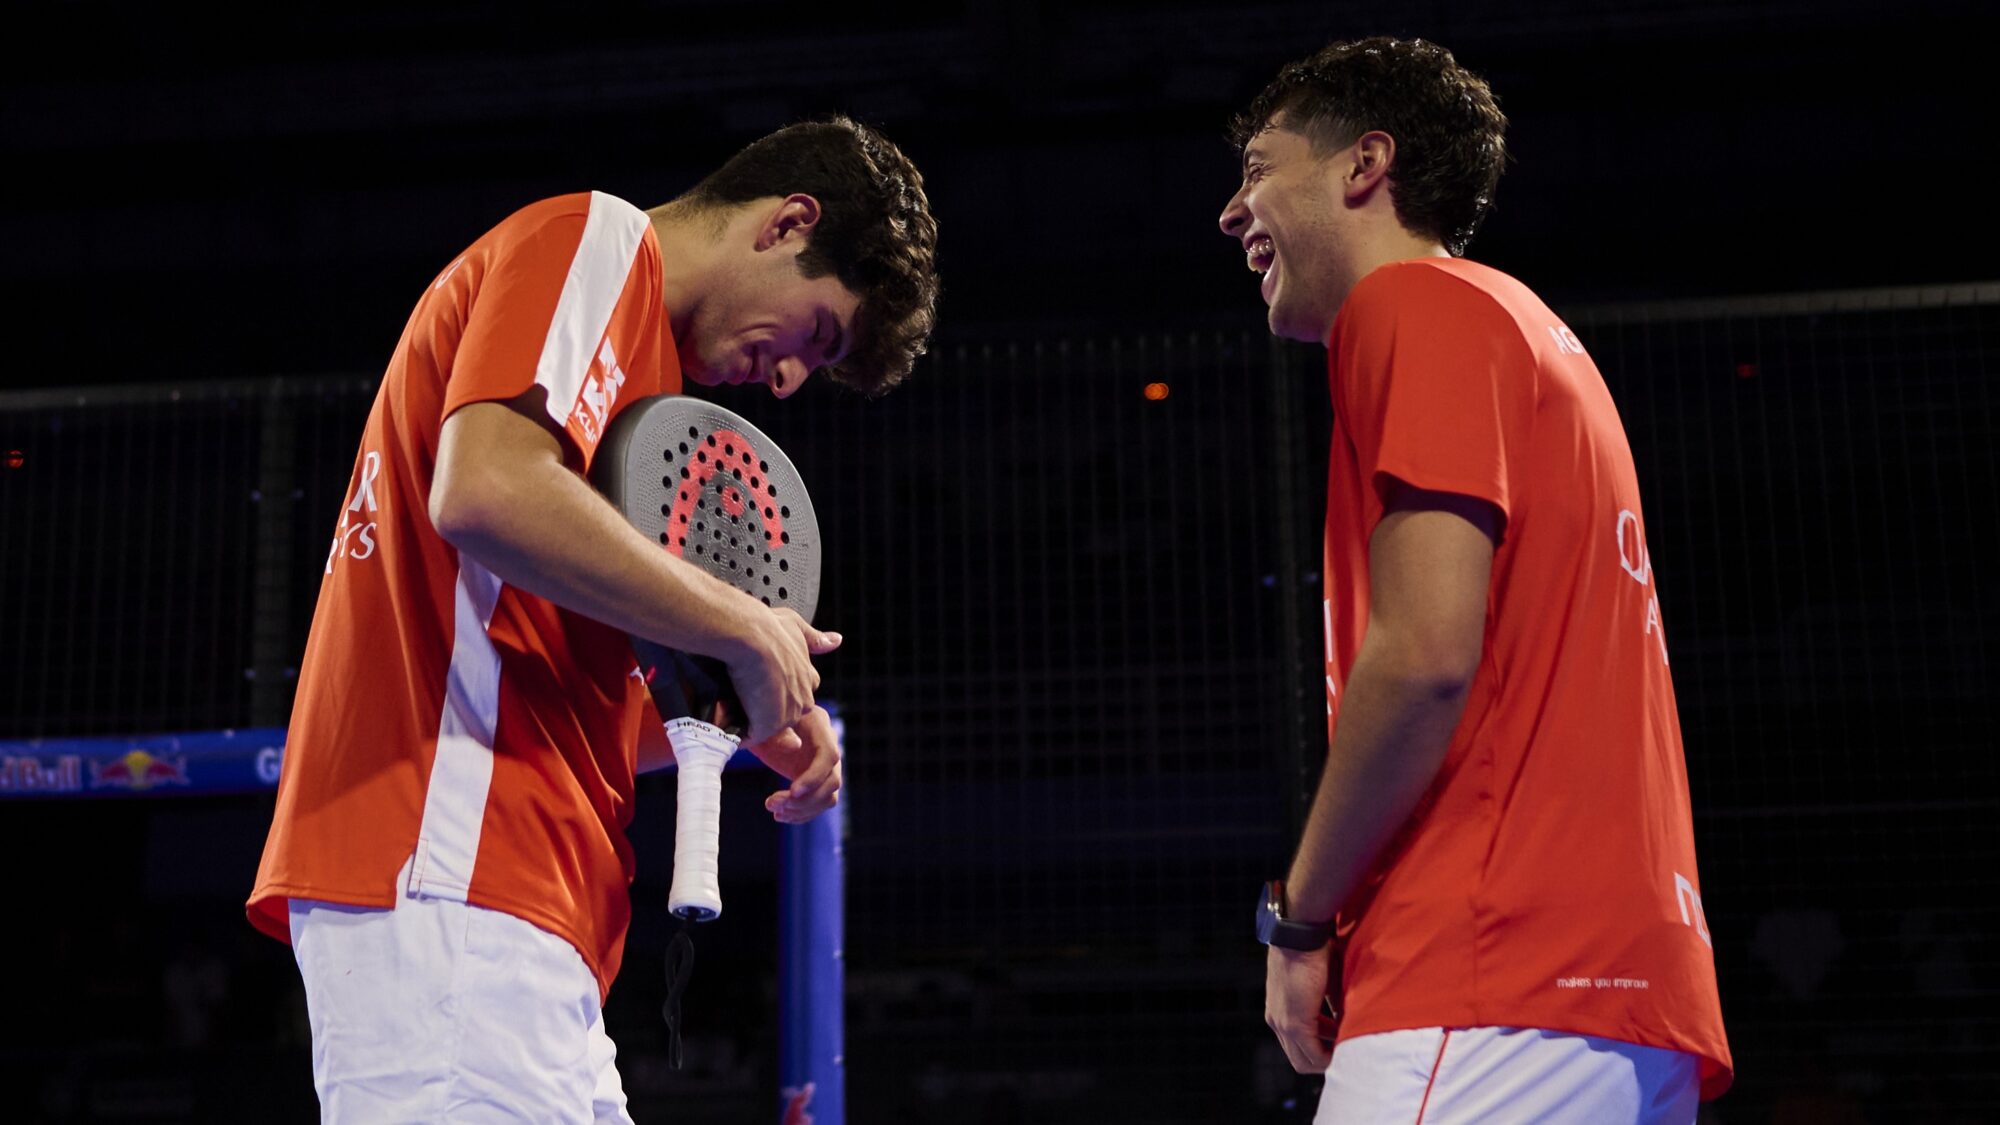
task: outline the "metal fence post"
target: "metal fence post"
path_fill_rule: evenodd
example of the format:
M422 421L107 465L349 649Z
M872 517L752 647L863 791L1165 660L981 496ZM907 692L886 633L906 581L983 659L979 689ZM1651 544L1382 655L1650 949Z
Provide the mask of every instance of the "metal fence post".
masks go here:
M844 1125L845 1090L844 1047L844 839L849 789L842 787L841 803L812 821L782 828L779 885L780 1120L787 1125ZM844 745L844 724L830 704L836 738Z

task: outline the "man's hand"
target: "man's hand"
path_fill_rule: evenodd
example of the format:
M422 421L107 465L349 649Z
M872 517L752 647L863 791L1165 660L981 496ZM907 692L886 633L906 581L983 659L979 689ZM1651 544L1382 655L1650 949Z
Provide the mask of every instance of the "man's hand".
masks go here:
M768 741L748 746L753 753L793 784L787 789L769 795L764 805L780 823L801 823L811 820L837 803L842 782L841 753L825 709L814 705L801 722Z
M1273 945L1268 947L1265 1016L1296 1072L1303 1074L1322 1074L1331 1062L1334 1024L1324 1016L1331 944L1314 951L1296 951Z
M728 673L745 712L745 742L753 745L780 737L787 730L800 724L814 707L814 696L821 679L811 663L811 656L833 652L842 641L841 634L817 630L791 609L778 609L753 618L752 633L746 640L742 653L727 660Z

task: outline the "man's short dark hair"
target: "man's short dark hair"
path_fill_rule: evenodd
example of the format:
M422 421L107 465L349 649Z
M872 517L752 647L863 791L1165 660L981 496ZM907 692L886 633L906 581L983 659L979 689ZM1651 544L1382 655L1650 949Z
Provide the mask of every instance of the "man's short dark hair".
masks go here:
M1389 175L1392 202L1400 222L1414 233L1437 239L1453 256L1462 256L1491 204L1506 159L1504 134L1507 122L1485 81L1459 65L1449 51L1428 41L1376 37L1330 44L1309 57L1287 64L1246 110L1231 121L1230 135L1239 150L1267 129L1278 127L1307 136L1316 155L1344 148L1368 131L1379 130L1395 138L1396 153Z
M831 378L869 395L881 394L905 378L928 345L939 287L934 259L937 231L917 168L897 147L875 130L843 115L826 120L798 123L769 134L741 150L682 198L696 207L732 206L767 197L804 193L818 199L822 211L799 261L807 278L833 275L860 298L847 357L827 372Z

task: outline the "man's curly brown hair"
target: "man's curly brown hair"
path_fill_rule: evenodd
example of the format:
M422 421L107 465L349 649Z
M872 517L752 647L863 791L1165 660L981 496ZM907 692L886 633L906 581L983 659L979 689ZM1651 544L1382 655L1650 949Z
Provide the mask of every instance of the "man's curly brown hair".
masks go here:
M847 357L826 372L834 380L873 397L903 381L928 346L939 288L935 259L937 230L918 169L900 149L877 131L846 116L796 123L751 143L681 198L695 207L732 206L767 197L804 193L818 199L822 212L799 262L808 279L832 275L860 298Z
M1287 64L1230 127L1230 138L1240 151L1257 135L1275 126L1308 136L1316 156L1344 148L1368 131L1381 130L1396 139L1395 156L1389 172L1390 194L1399 220L1414 233L1437 239L1453 256L1462 256L1491 205L1506 158L1504 135L1507 122L1486 82L1457 63L1449 50L1424 40L1377 37L1331 44L1307 58Z

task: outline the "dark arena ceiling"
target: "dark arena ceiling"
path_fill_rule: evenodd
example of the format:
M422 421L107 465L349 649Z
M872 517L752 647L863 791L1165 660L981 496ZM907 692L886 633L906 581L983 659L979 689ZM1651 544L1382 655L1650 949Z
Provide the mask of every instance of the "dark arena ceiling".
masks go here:
M1987 279L1994 273L1987 188L1973 170L1988 131L1974 113L1993 104L1981 3L1543 1L1539 3L985 3L923 8L639 2L497 16L477 4L427 4L334 15L274 7L241 14L82 3L45 6L4 45L8 206L0 210L1 273L18 349L6 386L379 368L423 279L495 220L536 197L595 187L648 207L679 192L745 140L799 117L844 110L883 126L924 168L942 231L945 335L974 335L1000 324L1178 326L1258 317L1239 253L1212 226L1236 178L1223 124L1282 63L1334 38L1389 32L1437 39L1490 79L1511 119L1515 161L1473 254L1520 275L1558 303Z

